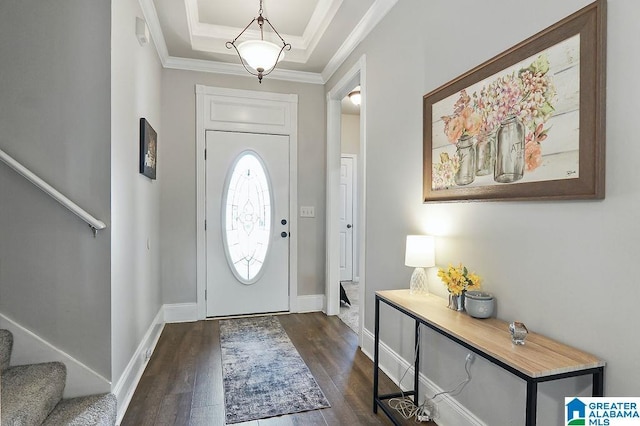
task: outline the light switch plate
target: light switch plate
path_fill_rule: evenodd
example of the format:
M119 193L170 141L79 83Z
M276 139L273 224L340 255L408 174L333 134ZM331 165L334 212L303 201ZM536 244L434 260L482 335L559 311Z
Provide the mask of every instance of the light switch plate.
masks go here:
M300 217L308 217L312 218L315 217L315 207L313 206L301 206L300 209Z

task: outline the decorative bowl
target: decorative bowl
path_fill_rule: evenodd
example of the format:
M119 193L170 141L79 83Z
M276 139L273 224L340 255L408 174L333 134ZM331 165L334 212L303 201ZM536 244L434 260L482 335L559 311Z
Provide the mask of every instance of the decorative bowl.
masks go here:
M465 309L469 315L475 318L488 318L493 315L495 307L495 300L492 294L486 292L476 291L467 291L465 295Z

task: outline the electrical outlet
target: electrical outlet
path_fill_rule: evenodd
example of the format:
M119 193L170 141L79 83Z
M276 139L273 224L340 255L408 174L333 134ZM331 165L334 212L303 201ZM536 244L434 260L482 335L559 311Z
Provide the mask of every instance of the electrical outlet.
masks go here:
M149 360L151 357L153 353L153 349L149 348L145 351L144 355L144 359L147 360Z

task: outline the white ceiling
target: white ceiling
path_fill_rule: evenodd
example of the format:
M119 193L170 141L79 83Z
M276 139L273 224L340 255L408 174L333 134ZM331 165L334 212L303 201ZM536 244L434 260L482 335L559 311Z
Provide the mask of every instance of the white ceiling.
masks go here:
M394 5L398 0L263 0L263 14L292 48L267 78L322 84L326 82L358 44ZM240 75L247 75L235 51L225 47L226 42L234 40L258 13L260 0L140 0L144 16L163 65L168 68L182 69ZM259 38L258 27L255 22L239 40ZM269 29L265 33L265 39L276 37Z

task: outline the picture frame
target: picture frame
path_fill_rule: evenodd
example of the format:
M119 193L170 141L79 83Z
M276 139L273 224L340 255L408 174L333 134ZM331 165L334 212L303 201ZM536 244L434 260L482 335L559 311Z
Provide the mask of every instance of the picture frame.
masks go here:
M139 173L144 175L153 180L157 179L156 178L157 154L157 133L145 118L140 118L140 145L139 168Z
M605 195L605 145L606 1L599 0L427 94L423 98L423 202L497 200L603 199Z

